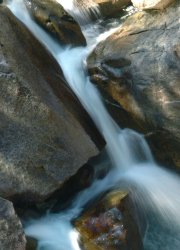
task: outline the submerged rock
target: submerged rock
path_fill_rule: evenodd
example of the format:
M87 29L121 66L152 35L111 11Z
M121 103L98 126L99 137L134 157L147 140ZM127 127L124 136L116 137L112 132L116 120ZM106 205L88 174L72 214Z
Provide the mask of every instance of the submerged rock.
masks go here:
M180 167L180 159L179 155L180 145L180 118L179 114L180 106L180 48L179 37L180 33L179 24L179 0L176 3L162 12L155 11L147 12L138 12L127 19L117 31L99 44L91 54L88 59L88 67L91 80L98 85L108 103L107 106L111 106L112 99L118 108L110 108L111 113L119 123L121 125L125 115L122 110L126 111L134 122L125 121L123 126L132 128L136 126L140 132L148 133L149 138L153 135L154 139L150 139L156 150L157 156L163 152L164 160L171 164Z
M26 241L22 226L20 221L15 213L12 203L8 201L1 198L0 199L0 249L3 250L25 250L26 248Z
M94 203L88 211L84 213L75 221L75 225L78 231L80 232L83 249L88 250L94 250L98 249L105 250L120 250L118 249L127 250L139 250L143 249L141 238L139 232L138 226L136 224L132 211L128 202L127 203L128 197L127 192L118 190L109 193L103 198L99 201Z
M39 24L53 36L59 40L61 44L68 44L76 46L85 46L86 42L85 38L82 33L81 29L79 25L64 9L56 0L24 0L25 3L31 15L35 20L38 24Z
M0 28L0 85L1 87L0 96L0 195L5 198L8 198L16 202L22 202L24 207L25 202L31 203L41 201L47 198L56 190L61 187L62 183L77 172L79 168L85 164L90 158L98 154L104 143L101 137L97 131L92 121L70 89L68 88L58 64L47 51L24 26L21 22L16 19L6 7L0 7L0 23L4 23Z
M134 6L135 7L139 9L163 9L167 7L169 5L175 1L176 0L132 0L132 2Z

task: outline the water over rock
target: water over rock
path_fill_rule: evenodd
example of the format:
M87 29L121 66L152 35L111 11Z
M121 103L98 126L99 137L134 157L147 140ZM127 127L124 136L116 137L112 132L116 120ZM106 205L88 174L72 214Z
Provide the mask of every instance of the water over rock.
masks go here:
M80 167L86 163L88 159L98 154L104 143L91 120L77 99L67 86L59 66L53 58L41 44L24 26L21 22L16 19L6 7L0 6L0 23L2 23L0 30L0 85L1 85L0 98L0 195L5 198L9 198L15 202L30 202L28 203L42 201L59 188L64 181L77 172Z
M132 0L132 2L134 6L135 7L139 9L163 9L167 7L169 5L175 1L176 0Z
M22 225L15 212L12 203L4 199L0 198L0 249L3 250L25 250L26 248L26 243L25 236L23 230Z
M140 235L139 230L134 218L133 212L130 206L128 195L126 191L116 190L117 191L112 191L107 194L97 202L84 213L75 221L76 228L81 234L82 244L85 250L92 250L96 249L107 250L116 250L120 249L125 250L139 250L143 249Z
M58 39L61 43L62 44L68 44L76 46L84 46L86 45L86 41L81 31L81 29L78 23L74 20L72 16L69 15L61 5L54 0L24 0L25 3L30 13L37 23L39 24L53 36Z
M95 0L95 2L99 5L100 11L103 17L113 17L120 16L124 7L125 7L132 2L129 0Z
M79 7L78 8L86 10L87 13L88 11L93 20L97 18L101 15L103 18L116 17L121 15L122 13L123 8L132 2L129 0L92 0L88 1L84 0L75 0L75 5ZM99 10L99 16L97 14Z
M36 239L35 241L35 239L30 237L26 237L27 242L26 246L26 250L36 250L38 247L38 243Z
M179 115L180 103L180 67L179 18L179 0L175 4L163 11L138 12L127 19L117 31L98 45L88 58L88 67L91 80L98 85L111 112L115 119L121 124L124 117L122 110L126 111L136 123L139 127L139 131L149 133L149 137L155 152L168 163L180 167L180 159L179 155L180 145L180 119ZM133 127L135 123L126 121L125 127Z

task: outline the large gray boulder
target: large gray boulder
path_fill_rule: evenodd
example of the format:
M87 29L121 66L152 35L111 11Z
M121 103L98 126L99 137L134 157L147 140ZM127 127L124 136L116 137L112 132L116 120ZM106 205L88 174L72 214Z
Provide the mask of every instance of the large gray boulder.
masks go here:
M2 24L0 28L0 85L1 87L0 96L0 193L1 197L8 198L17 202L36 202L44 200L48 197L56 190L61 187L62 183L71 176L92 157L99 153L99 148L104 144L92 121L87 114L77 99L67 86L59 66L49 53L44 48L24 26L21 22L17 20L7 8L0 6L0 23Z
M26 241L22 226L22 225L14 210L13 205L12 203L4 199L0 198L0 249L3 250L25 250L26 248Z
M180 44L179 39L180 35L179 22L179 0L176 3L162 12L155 11L145 12L139 12L128 18L118 30L118 31L99 44L88 58L88 67L91 78L100 88L106 100L109 99L108 106L115 100L112 115L118 120L120 125L124 119L125 113L120 110L125 110L134 122L127 122L123 125L131 128L136 124L140 131L151 135L150 140L153 146L154 150L158 152L158 157L163 158L169 164L175 165L180 167L180 159L179 155L180 145L180 118L179 114L180 106Z

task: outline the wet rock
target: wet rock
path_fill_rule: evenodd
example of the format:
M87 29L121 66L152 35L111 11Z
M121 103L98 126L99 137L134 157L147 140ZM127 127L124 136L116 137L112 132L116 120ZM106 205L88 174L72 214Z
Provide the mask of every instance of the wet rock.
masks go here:
M36 250L38 246L38 243L36 239L29 237L27 237L27 241L26 250Z
M56 213L60 211L69 207L72 201L77 193L84 189L89 187L92 183L94 179L94 168L93 166L89 164L85 164L83 167L78 170L76 174L67 180L63 185L60 190L58 190L52 195L48 201L46 201L46 204L50 204L51 210L51 212L55 212Z
M167 6L171 4L176 0L132 0L132 2L134 6L135 7L139 9L163 9L167 7Z
M0 195L24 206L26 203L40 202L47 198L56 190L60 188L63 182L73 175L92 157L98 154L104 143L91 120L77 99L72 92L67 86L59 66L49 53L44 48L24 26L21 22L16 19L6 7L0 7L0 23L4 24L0 29L0 87L1 85L0 97Z
M61 44L68 44L76 46L85 46L86 42L85 38L82 33L79 25L64 9L57 1L53 0L24 0L25 3L31 15L35 20L38 24L39 24L53 36L59 40Z
M103 198L99 201L94 203L88 211L81 215L79 219L77 219L75 223L76 227L80 233L82 242L83 249L88 250L102 249L114 250L118 249L127 250L139 250L143 249L141 239L138 228L133 217L132 211L129 204L126 200L128 199L127 192L118 190L109 193Z
M101 17L100 16L99 5L93 0L85 1L87 0L74 0L73 2L75 10L76 11L72 12L72 15L76 15L75 16L82 25L85 24L92 22L94 20L96 20Z
M92 20L100 17L107 18L116 17L121 15L124 7L125 7L132 2L129 0L92 0L88 1L84 0L75 0L75 5L80 9L80 13L87 14L90 16Z
M88 59L88 64L89 72L92 81L98 85L104 97L105 101L108 100L110 108L109 109L113 116L121 126L123 120L123 126L132 128L136 127L140 132L147 133L148 136L155 135L160 139L155 141L151 140L151 144L156 143L156 153L159 154L157 149L159 148L161 152L167 152L164 155L164 160L170 162L174 165L180 167L179 161L180 139L180 119L179 115L180 103L180 66L179 19L178 15L179 11L179 0L173 5L162 12L155 11L143 12L139 12L129 17L117 31L98 45ZM132 123L124 119L126 111L131 118ZM111 105L112 99L117 107L112 110ZM122 110L124 110L124 116Z
M12 203L8 201L1 198L0 199L0 249L3 250L25 250L26 248L26 241L22 226L20 221L15 213Z
M129 0L95 0L95 2L99 5L100 11L103 17L116 17L121 15L123 8L127 6L127 5L131 3L131 1Z

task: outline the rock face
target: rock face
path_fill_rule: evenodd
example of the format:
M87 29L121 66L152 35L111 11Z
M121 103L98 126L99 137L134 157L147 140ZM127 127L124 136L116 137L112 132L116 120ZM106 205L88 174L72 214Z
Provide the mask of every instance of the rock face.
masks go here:
M106 99L116 101L116 106L119 106L115 112L120 114L118 118L116 114L112 113L121 126L121 118L123 121L120 110L124 109L139 126L139 130L150 133L152 136L150 140L155 151L162 152L165 161L174 165L180 167L180 159L179 155L180 145L180 118L179 114L180 106L180 48L179 37L180 33L179 24L179 0L174 5L162 12L153 11L149 12L139 12L128 18L118 31L99 44L88 58L88 66L92 81L98 85ZM123 124L131 128L132 124L128 123Z
M101 16L108 17L115 17L120 15L124 7L125 7L132 2L129 0L94 0L99 6L101 14L103 15Z
M64 180L76 173L79 168L87 162L89 158L99 153L98 147L102 147L104 143L91 120L76 98L67 86L62 75L60 68L54 59L24 26L21 22L16 19L7 8L0 6L0 21L3 25L0 28L0 85L1 87L0 96L0 195L4 198L8 198L17 202L37 202L43 200L60 187Z
M105 18L112 17L120 16L124 7L125 7L132 2L129 0L92 0L88 1L84 0L75 0L75 5L82 11L80 12L85 14L85 11L87 15L91 16L92 19L96 19L99 18L100 15Z
M132 0L132 2L134 6L135 7L139 9L163 9L167 7L169 5L175 1L176 0Z
M127 201L128 197L126 192L118 190L119 191L113 191L108 194L80 217L75 223L76 226L81 235L82 244L85 250L92 250L96 249L107 250L139 250L143 249L142 243L138 228L133 217L132 211L129 206Z
M3 250L25 250L26 248L26 243L25 236L23 231L22 226L20 221L15 213L12 203L8 201L1 198L0 199L0 249Z
M39 24L53 36L59 40L61 44L68 44L76 46L84 46L86 45L86 41L82 33L79 25L64 9L57 1L53 0L24 0L25 3L31 15L36 21Z

